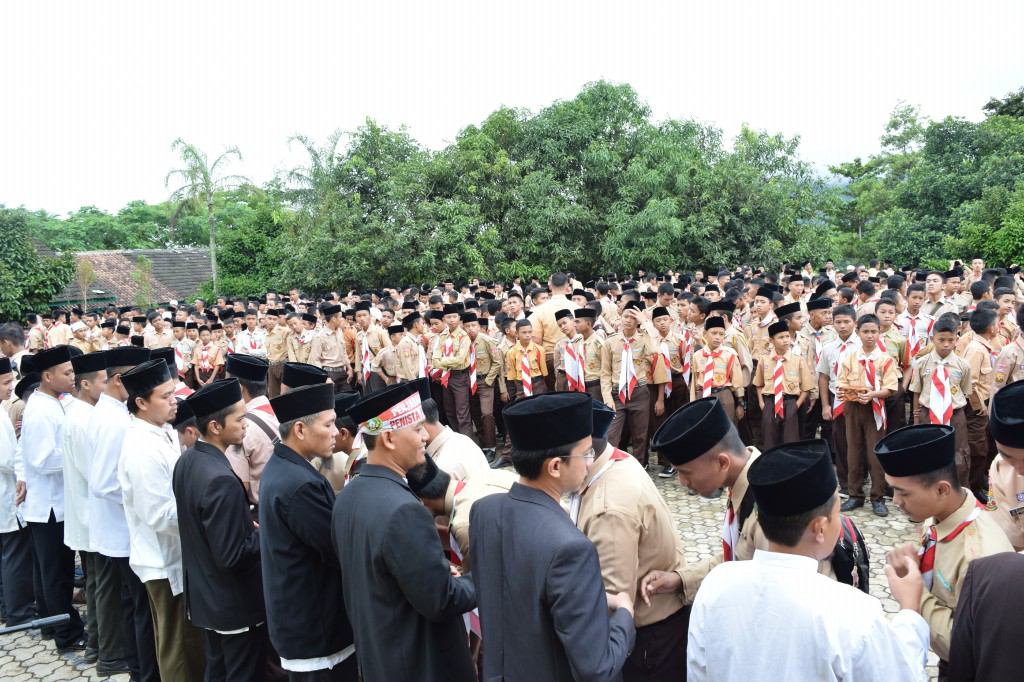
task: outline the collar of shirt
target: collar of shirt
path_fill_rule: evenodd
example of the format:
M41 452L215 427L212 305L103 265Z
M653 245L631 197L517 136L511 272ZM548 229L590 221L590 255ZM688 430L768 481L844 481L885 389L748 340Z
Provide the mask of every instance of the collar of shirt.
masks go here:
M97 405L102 402L112 407L115 406L126 413L129 412L125 403L117 400L106 393L102 393L98 402Z
M172 441L171 437L167 430L163 427L155 425L134 415L131 415L131 423L133 428L156 435L170 444Z
M951 514L941 522L936 524L934 518L928 519L923 525L925 530L932 525L936 525L936 529L937 537L943 538L957 528L968 516L972 511L976 505L976 499L971 491L965 487L963 490L965 493L965 498L961 505Z
M817 573L818 569L818 561L806 556L794 554L774 552L767 550L755 549L753 561L771 565L775 567L811 573Z
M454 435L454 431L448 426L444 426L442 430L426 447L426 452L429 456L434 457L447 441Z
M246 413L258 408L266 404L269 405L269 399L264 395L262 396L258 396L249 401L245 406Z

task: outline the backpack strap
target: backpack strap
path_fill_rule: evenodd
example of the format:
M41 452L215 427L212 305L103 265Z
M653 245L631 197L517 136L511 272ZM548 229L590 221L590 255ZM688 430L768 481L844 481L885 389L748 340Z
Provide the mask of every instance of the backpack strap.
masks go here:
M279 434L273 432L273 430L265 422L258 418L253 413L245 412L244 417L258 426L270 440L272 444L276 445L280 442L280 438Z
M738 511L738 528L742 530L743 525L754 509L755 505L754 495L750 491L748 487L748 490L740 504Z

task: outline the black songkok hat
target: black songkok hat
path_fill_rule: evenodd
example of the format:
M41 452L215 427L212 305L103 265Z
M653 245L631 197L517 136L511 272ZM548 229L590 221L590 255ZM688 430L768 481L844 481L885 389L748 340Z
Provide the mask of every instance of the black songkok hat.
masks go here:
M195 416L185 399L178 398L177 401L177 411L174 419L172 422L172 427L176 428L189 419L194 419Z
M369 312L372 306L370 301L361 300L356 303L354 309L356 312L363 311Z
M224 409L242 401L241 389L238 380L233 378L216 381L201 388L186 399L187 404L192 410L197 420L201 420Z
M106 353L107 367L116 367L133 366L141 364L147 361L151 358L151 350L132 346L122 346L109 349Z
M310 323L315 325L317 322L317 318L314 314L308 313L302 313L300 316L302 320Z
M140 348L145 348L145 341L144 336L138 335L132 335L130 338L130 345Z
M1006 385L993 396L990 407L989 428L995 441L1002 446L1016 448L1024 448L1024 379Z
M41 375L35 372L24 373L21 380L16 385L14 389L15 395L20 399L24 400L24 395L31 386L40 384L41 379Z
M720 301L712 302L709 309L709 312L720 311L735 313L735 303L730 301L722 300Z
M564 308L555 312L554 317L556 321L560 320L566 317L573 318L573 311L568 308Z
M102 328L117 328L117 321L112 318L105 320L98 325Z
M704 325L705 331L711 330L716 328L725 329L725 322L724 318L720 317L710 317L705 320Z
M130 318L132 323L145 325L148 319L144 316L134 316Z
M59 345L54 347L40 351L34 355L35 372L40 373L57 365L72 361L71 347L67 345Z
M9 358L5 357L0 357L0 375L4 375L9 373L13 373L13 367ZM75 370L76 374L81 372L76 368Z
M173 320L171 324L172 328L185 328L186 326L186 322L182 320Z
M94 373L107 368L106 352L101 351L76 356L71 360L74 371L76 375L82 375ZM0 374L6 373L0 364Z
M270 400L270 404L279 422L283 424L304 417L335 410L334 387L328 383L305 386L280 395Z
M442 314L446 316L452 314L459 314L460 310L456 304L443 304Z
M336 418L347 417L348 409L360 399L361 394L354 391L349 391L335 394L334 401L334 409L336 414Z
M583 307L578 309L574 311L574 315L576 319L586 319L595 320L597 317L597 311L591 308L587 307Z
M177 375L177 368L174 349L170 347L151 349L150 359L162 359L171 369L173 374Z
M832 299L822 297L811 299L807 304L807 308L808 312L819 310L824 310L832 308Z
M404 329L411 330L416 320L422 319L422 317L417 311L413 311L402 318L401 323Z
M465 323L477 322L479 321L478 317L476 313L470 312L463 312L460 316L462 322ZM395 332L389 332L392 333L397 333ZM398 330L401 331L401 328Z
M818 285L815 290L815 297L821 297L827 292L831 290L836 288L836 284L830 280L825 280Z
M503 410L503 416L514 449L531 451L545 450L575 443L590 436L593 430L593 400L588 393L574 392L556 392L523 398L512 403Z
M221 330L223 329L223 324L219 322L214 323L209 326L210 331Z
M688 403L673 413L656 432L652 441L652 447L660 456L664 456L675 466L681 465L693 460L708 452L728 434L733 427L732 423L716 397L708 397Z
M639 311L644 311L644 304L639 301L631 299L625 303L623 310L635 309Z
M284 365L282 372L282 383L292 389L304 386L326 383L328 376L327 372L321 368L305 363L295 363L289 362Z
M847 283L854 282L859 280L859 274L855 271L850 271L843 274L840 279L842 283Z
M801 307L799 302L782 305L775 309L775 313L780 319L786 316L800 312Z
M789 323L784 321L780 321L769 325L768 330L768 334L769 338L773 337L778 334L789 331Z
M652 309L652 320L659 317L666 316L670 315L668 308L664 306L657 306Z
M121 375L122 383L127 391L132 394L145 394L157 386L171 379L169 368L164 360L158 358L149 360L135 367Z
M321 307L320 311L324 316L326 318L341 312L341 306L337 304L332 304L330 305L326 305Z
M756 295L765 298L769 301L773 301L775 292L774 289L766 285L758 288Z
M882 467L887 474L898 477L921 475L952 465L955 459L955 448L954 429L949 426L922 424L902 428L892 432L879 441L875 447L875 453Z
M748 482L760 512L766 515L780 517L800 515L823 505L837 492L837 481L829 447L826 441L818 439L788 443L766 451L753 462L748 471Z
M225 372L234 377L244 380L254 382L266 382L269 365L268 360L245 354L234 353L228 355L225 366ZM290 388L295 388L290 384L288 384Z
M592 399L593 420L592 431L592 438L605 439L616 411L608 407L603 401Z
M190 321L185 323L185 327L187 330L192 329L198 329L198 323L193 321Z
M414 395L419 399L419 387L417 382L408 382L401 384L397 384L370 394L354 403L348 410L348 415L355 423L360 425L382 415L389 410Z
M405 329L401 323L396 323L398 324L393 324L387 327L387 333L390 335L400 334L404 333ZM463 322L476 321L475 316L473 320L464 319Z

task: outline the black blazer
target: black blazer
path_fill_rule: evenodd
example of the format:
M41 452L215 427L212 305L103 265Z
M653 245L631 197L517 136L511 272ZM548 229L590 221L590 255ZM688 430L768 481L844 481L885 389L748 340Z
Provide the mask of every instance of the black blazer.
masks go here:
M190 620L196 627L225 631L255 626L265 620L259 558L259 536L250 516L249 502L242 484L231 468L224 454L212 445L199 441L178 460L174 469L172 486L176 500L181 540L186 610Z
M302 457L282 443L277 443L261 477L259 515L263 590L270 638L280 656L289 659L317 658L337 653L353 643L352 631L345 612L341 589L341 574L331 535L331 518L335 495L329 482Z
M333 510L332 532L341 567L344 602L354 631L357 655L364 682L393 682L412 679L418 682L476 682L475 670L469 654L467 632L462 615L476 606L474 585L468 577L453 578L433 518L399 475L384 467L364 463L359 476L349 482L339 494Z
M494 494L477 501L470 511L471 545L474 578L477 584L483 643L483 680L521 680L532 682L571 680L617 680L635 641L634 621L627 611L620 609L609 615L597 553L591 541L577 529L561 506L544 492L516 483L507 494Z

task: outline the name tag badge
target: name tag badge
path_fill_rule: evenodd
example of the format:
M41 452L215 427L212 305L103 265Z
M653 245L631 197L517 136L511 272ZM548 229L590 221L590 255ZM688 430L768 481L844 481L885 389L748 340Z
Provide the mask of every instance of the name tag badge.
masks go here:
M717 385L721 385L725 383L725 373L723 372L715 371L713 374L713 382Z
M1024 492L1019 492L1016 494L1016 498L1018 502L1024 502Z

